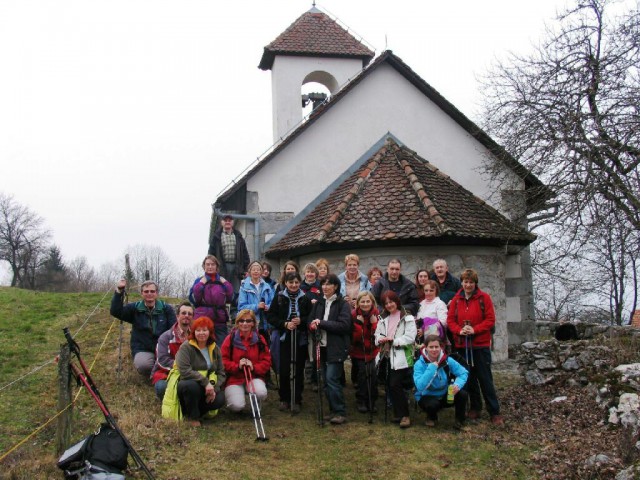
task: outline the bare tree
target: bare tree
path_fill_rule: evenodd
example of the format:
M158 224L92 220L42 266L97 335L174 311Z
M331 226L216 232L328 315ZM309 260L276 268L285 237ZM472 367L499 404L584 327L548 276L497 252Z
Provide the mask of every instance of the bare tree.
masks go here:
M69 281L69 290L76 292L88 292L96 290L97 286L97 277L94 268L89 265L86 256L81 256L75 258L68 263L67 270Z
M192 267L184 268L177 272L173 285L173 291L172 295L178 298L188 298L189 292L196 278L202 275L202 269L201 265L195 264Z
M604 310L610 313L612 321L621 322L625 305L635 305L637 301L637 258L640 221L640 14L636 8L612 15L617 6L615 0L576 0L576 5L558 17L556 25L547 29L546 37L529 56L512 55L485 76L483 91L485 96L484 127L532 172L552 188L557 196L558 214L542 231L549 241L534 245L533 266L537 286L547 290L537 300L551 294L559 296L537 306L552 316ZM573 285L589 278L590 292ZM579 278L562 272L571 272Z
M608 306L610 322L620 325L626 322L628 316L625 311L633 312L637 299L637 261L640 254L640 241L639 232L629 225L622 216L621 212L611 204L604 203L589 205L592 224L583 229L590 234L584 243L583 254L585 259L593 265L601 275L607 279L607 288L604 293L608 295Z
M50 236L50 232L44 228L44 221L40 216L33 212L29 208L18 203L12 196L0 193L0 259L8 262L12 272L11 287L34 288L36 280L36 273L44 260L44 256Z
M138 283L142 282L145 278L146 272L149 272L149 278L158 283L160 289L163 295L168 294L173 292L173 286L176 270L172 262L166 254L160 247L140 244L126 248L130 258L131 269Z
M557 27L548 29L547 37L529 57L513 55L487 74L483 83L485 98L484 124L487 131L502 142L506 149L555 190L561 201L561 214L573 216L588 203L605 200L614 204L626 221L640 231L640 117L637 110L640 100L640 14L635 9L613 19L609 13L612 0L583 0L575 7L559 17Z
M103 291L113 289L119 279L123 278L123 267L119 261L112 261L110 262L104 263L100 266L96 275L96 290Z

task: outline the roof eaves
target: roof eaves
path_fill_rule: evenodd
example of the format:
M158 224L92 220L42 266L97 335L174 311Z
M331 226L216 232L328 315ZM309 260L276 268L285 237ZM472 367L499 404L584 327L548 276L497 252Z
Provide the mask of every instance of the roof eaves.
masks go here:
M548 195L551 196L551 191L530 171L519 162L485 132L467 117L421 77L403 61L397 56L391 53L387 60L393 67L444 111L471 135L475 138L490 151L494 155L512 168L525 183L529 187L549 190Z

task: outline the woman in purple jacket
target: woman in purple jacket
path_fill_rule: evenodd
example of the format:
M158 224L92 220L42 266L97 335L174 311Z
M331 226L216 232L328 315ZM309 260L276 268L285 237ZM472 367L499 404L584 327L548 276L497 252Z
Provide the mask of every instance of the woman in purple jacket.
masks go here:
M207 255L203 261L204 275L197 278L191 288L189 298L193 305L195 305L194 320L200 317L207 317L213 320L217 344L221 346L228 333L227 321L229 317L226 304L231 302L234 292L231 283L226 280L218 273L219 263L218 259L212 255Z

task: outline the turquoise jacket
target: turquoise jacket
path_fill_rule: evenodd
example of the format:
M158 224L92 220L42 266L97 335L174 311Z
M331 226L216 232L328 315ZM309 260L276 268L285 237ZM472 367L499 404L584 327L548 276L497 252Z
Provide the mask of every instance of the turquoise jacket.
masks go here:
M446 365L455 379L454 384L462 389L466 383L468 378L468 373L467 369L454 359L442 352L437 365L426 360L426 350L422 347L419 360L415 363L414 368L413 376L416 389L414 396L418 402L422 396L435 396L440 397L446 395L449 382L449 378L445 366Z

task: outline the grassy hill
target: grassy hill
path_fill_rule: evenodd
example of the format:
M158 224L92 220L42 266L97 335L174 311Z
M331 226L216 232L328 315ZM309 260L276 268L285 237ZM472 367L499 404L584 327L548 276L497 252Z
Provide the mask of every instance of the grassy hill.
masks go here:
M269 443L255 442L255 430L250 415L224 413L197 429L160 418L160 406L150 385L133 372L128 345L129 329L124 327L123 372L117 373L119 323L108 316L110 294L55 294L0 288L0 430L0 456L5 453L56 414L57 365L52 361L64 339L61 328L68 326L73 334L86 322L76 338L86 363L91 366L93 378L123 431L158 479L261 478L314 478L323 479L416 478L447 479L534 478L530 461L533 448L524 440L503 441L505 432L491 428L486 421L470 427L467 432L453 433L453 410L443 413L439 429L426 430L423 413L412 412L413 427L402 431L395 424L383 424L382 410L369 425L366 416L355 411L355 392L350 384L345 390L350 417L347 425L318 427L315 422L315 394L309 389L305 390L302 414L294 417L277 411L277 392L271 391L262 412ZM35 479L62 478L55 465L55 425L54 421L7 456L0 465L0 479ZM97 407L83 389L73 410L73 441L80 439L98 426L104 418ZM126 478L145 478L141 472L132 469ZM46 365L35 373L27 374L40 365Z

